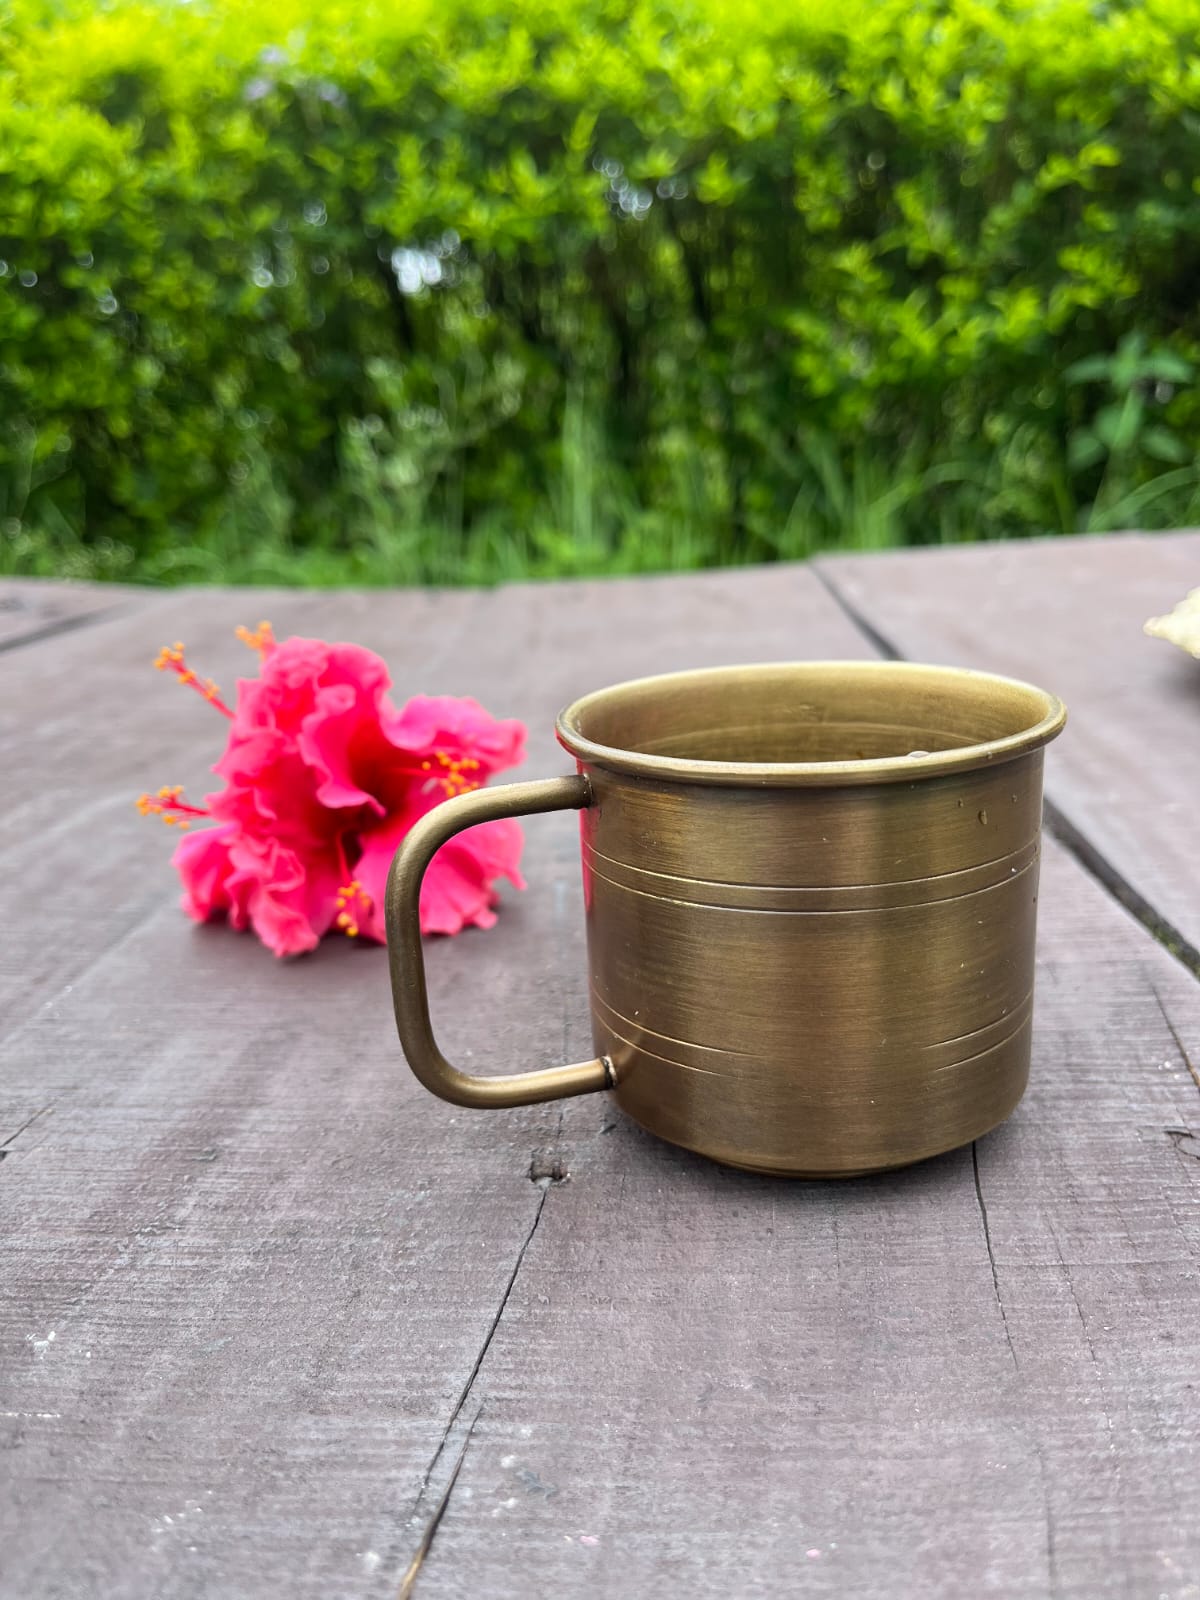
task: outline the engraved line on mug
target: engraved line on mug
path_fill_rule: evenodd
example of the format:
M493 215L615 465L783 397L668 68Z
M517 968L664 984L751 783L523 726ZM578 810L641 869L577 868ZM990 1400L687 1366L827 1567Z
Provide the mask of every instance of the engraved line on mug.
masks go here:
M753 904L741 905L689 899L637 888L608 876L593 865L589 869L594 876L612 887L641 898L698 908L752 915L773 916L845 916L913 910L935 905L947 905L974 895L982 896L1016 883L1037 865L1032 861L1024 867L1000 880L953 895L939 896L920 901L845 907L776 907Z
M731 1074L722 1074L713 1069L699 1067L662 1054L650 1049L642 1042L628 1039L606 1020L605 1026L614 1038L639 1055L645 1055L683 1071L709 1077L727 1077ZM628 1064L617 1059L615 1065L618 1082L628 1073Z
M729 1047L705 1045L657 1031L644 1024L637 1018L631 1018L606 1002L592 986L591 999L597 1010L604 1013L600 1020L626 1043L637 1049L644 1048L640 1043L624 1037L609 1019L614 1018L634 1033L643 1034L662 1043L709 1055L727 1057L737 1061L758 1059L752 1053L733 1050ZM709 1071L711 1075L721 1075L710 1069L695 1067L677 1060L674 1064L698 1071ZM672 1057L662 1056L667 1061Z
M940 883L1015 862L1026 866L1039 852L1039 839L1035 837L1002 855L941 873L926 873L913 878L861 883L818 885L784 885L747 883L743 880L711 879L688 875L669 874L621 860L600 850L588 839L582 840L582 848L592 856L615 868L641 877L717 890L728 888L756 892L787 894L846 893Z
M1025 1022L1032 1011L1033 991L1031 988L1016 1006L1010 1008L1005 1017L997 1018L973 1030L924 1046L924 1050L934 1050L976 1037L996 1027L1003 1021L1012 1020L1018 1024Z

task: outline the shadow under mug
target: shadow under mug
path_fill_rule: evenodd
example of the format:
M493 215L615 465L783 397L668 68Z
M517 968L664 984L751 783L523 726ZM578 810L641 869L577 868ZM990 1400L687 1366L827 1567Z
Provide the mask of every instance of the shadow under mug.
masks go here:
M581 698L559 716L557 738L577 758L577 775L477 790L441 803L410 831L391 866L386 905L392 988L400 1040L414 1073L433 1093L462 1106L503 1107L610 1089L623 1110L655 1135L731 1165L784 1176L845 1176L901 1166L969 1142L1004 1120L1022 1097L1029 1070L1044 746L1063 729L1066 712L1059 699L1018 681L966 670L887 662L820 662L708 669L628 682ZM568 808L580 809L595 1060L509 1076L472 1077L449 1065L436 1045L429 1020L418 911L421 878L436 849L454 834L479 822Z

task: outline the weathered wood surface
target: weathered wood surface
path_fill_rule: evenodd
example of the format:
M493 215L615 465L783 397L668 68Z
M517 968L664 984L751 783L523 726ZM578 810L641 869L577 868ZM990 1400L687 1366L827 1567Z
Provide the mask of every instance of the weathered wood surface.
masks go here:
M894 649L907 658L966 664L1031 677L1066 699L1072 720L1048 767L1048 797L1099 870L1145 911L1152 908L1200 962L1200 830L1195 797L1200 793L1200 665L1176 648L1142 633L1145 619L1165 612L1200 582L1200 532L1036 541L826 559L818 569L843 601Z
M158 646L182 637L198 667L228 688L253 662L233 636L234 625L270 614L287 631L356 638L371 630L370 617L382 618L401 694L437 680L479 597L463 592L405 597L198 591L140 594L132 610L99 615L82 628L0 655L0 925L21 931L0 951L0 1036L117 945L171 897L171 874L162 870L171 840L164 834L152 839L132 806L137 793L168 783L185 783L189 794L203 795L224 738L223 720L194 695L151 668Z
M390 1593L408 1556L408 1517L457 1413L547 1195L529 1171L558 1128L559 1107L479 1119L433 1102L404 1070L392 1035L383 952L329 942L316 959L282 967L250 940L189 926L178 914L168 835L135 816L133 795L168 779L201 791L224 728L199 699L149 670L158 643L183 636L197 665L228 683L244 658L231 626L270 613L278 629L351 637L382 650L393 667L397 691L470 692L531 722L531 772L565 769L549 728L559 703L605 677L708 661L797 653L812 626L832 649L855 654L859 641L807 572L514 590L494 595L170 595L0 658L0 807L4 820L0 905L8 928L0 1006L0 1213L5 1281L0 1301L1 1585L5 1596ZM464 1059L537 1064L558 1059L585 1006L575 819L562 815L528 828L529 895L512 900L500 931L430 947L431 987L447 1044Z
M61 582L30 579L0 578L0 652L31 640L67 631L105 612L131 609L153 601L153 591L113 585Z
M278 629L356 638L389 658L400 696L422 688L471 694L532 724L530 776L565 770L549 729L557 706L587 686L705 661L871 653L809 572L778 571L450 595L175 595L0 656L0 905L9 928L0 1001L0 1262L0 1594L6 1599L395 1596L416 1552L416 1597L543 1595L1142 1596L1200 1596L1196 1347L1200 1326L1200 987L1073 861L1052 846L1046 859L1034 1084L1011 1123L977 1147L890 1177L831 1186L732 1174L644 1137L600 1098L480 1115L434 1102L403 1070L392 1035L382 953L328 941L315 958L282 967L248 939L187 925L177 912L165 834L135 816L129 797L164 780L199 791L222 730L199 700L146 670L159 641L183 636L197 664L225 683L239 665L230 626L270 614ZM559 815L527 824L529 893L509 900L497 930L428 947L433 1006L447 1052L473 1065L534 1066L589 1053L575 819Z
M1194 1597L1200 1578L1200 1523L1194 1505L1200 1429L1195 1352L1200 1334L1200 1096L1174 1035L1200 1040L1196 983L1053 844L1046 860L1034 1079L1011 1123L976 1146L893 1176L836 1185L790 1184L731 1173L658 1145L584 1101L567 1107L560 1142L570 1181L552 1190L476 1385L478 1420L421 1580L420 1600L476 1594L945 1596Z

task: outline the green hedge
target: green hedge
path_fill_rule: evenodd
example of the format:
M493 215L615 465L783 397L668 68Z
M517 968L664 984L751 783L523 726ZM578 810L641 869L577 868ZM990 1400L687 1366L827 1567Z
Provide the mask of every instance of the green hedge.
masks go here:
M0 510L7 530L55 520L146 553L166 552L271 498L297 543L337 544L367 512L436 525L452 545L501 514L515 526L569 527L581 451L609 490L671 525L706 520L716 556L769 557L806 518L834 537L865 482L908 537L999 534L1176 515L1195 493L1200 313L1200 0L816 0L749 20L738 0L450 0L397 4L17 3L0 12Z

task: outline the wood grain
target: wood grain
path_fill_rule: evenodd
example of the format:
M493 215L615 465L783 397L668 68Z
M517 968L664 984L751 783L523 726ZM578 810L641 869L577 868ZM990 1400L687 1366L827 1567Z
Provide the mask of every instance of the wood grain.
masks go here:
M20 684L22 713L0 727L0 904L10 928L0 1000L0 1446L0 1593L4 1600L213 1600L333 1596L443 1597L592 1596L1121 1597L1200 1595L1196 1348L1200 1327L1200 987L1071 859L1051 845L1045 867L1033 1086L1011 1123L978 1146L897 1175L836 1185L794 1184L731 1173L650 1140L598 1097L546 1108L473 1115L432 1100L406 1073L393 1042L383 952L329 941L314 958L281 966L250 940L180 918L162 833L136 818L128 797L163 780L203 787L205 706L146 668L161 639L182 636L222 682L237 670L231 623L271 614L277 628L353 637L387 655L401 696L421 688L471 694L532 724L529 776L566 770L549 728L556 707L583 689L637 673L721 661L870 653L811 573L771 572L425 595L165 595L148 619L114 617L0 657L0 690ZM527 824L528 894L509 897L496 931L428 944L431 995L442 1044L470 1067L533 1067L589 1053L575 818L560 815Z
M397 700L418 692L469 694L524 715L531 728L528 775L570 770L552 732L556 710L585 689L626 676L690 665L804 653L810 617L830 614L819 584L800 568L694 577L515 587L498 591L322 592L186 590L161 593L149 611L99 620L85 633L52 638L0 656L0 923L24 931L0 949L0 1035L132 931L172 894L168 836L137 815L132 802L140 791L183 782L189 795L203 795L225 734L220 716L151 665L160 643L182 638L197 669L216 678L228 694L254 661L234 637L234 625L270 617L277 632L348 638L379 651L390 664ZM853 627L842 621L832 630L843 654L863 648ZM66 882L71 894L70 939L48 909L60 902Z
M1059 694L1068 704L1071 720L1048 768L1048 798L1065 819L1073 845L1143 913L1164 921L1200 968L1200 837L1195 800L1200 788L1200 665L1170 645L1142 634L1144 620L1169 609L1200 581L1200 532L1048 540L826 559L818 569L845 603L893 648L907 658L971 665L1030 679Z
M97 618L86 630L41 640L0 655L0 922L23 933L0 948L0 1036L124 939L172 895L169 833L137 815L133 802L140 791L178 782L200 797L213 783L209 769L224 745L225 721L199 698L151 666L160 644L182 638L196 667L232 693L239 674L253 669L254 659L234 637L235 624L270 616L279 630L355 639L385 647L402 695L428 683L457 644L480 597L468 592L384 596L247 591L173 591L132 612Z
M896 1175L835 1185L791 1184L727 1172L658 1144L592 1102L567 1106L559 1156L571 1179L552 1188L508 1308L477 1379L479 1418L417 1590L420 1600L472 1594L927 1596L1195 1597L1200 1569L1200 1525L1194 1511L1200 1417L1194 1354L1200 1335L1200 1097L1179 1042L1200 1035L1200 989L1065 853L1051 845L1046 862L1034 1073L1029 1095L1007 1126L976 1146Z
M38 638L52 636L86 624L90 620L108 612L121 611L131 612L154 603L155 591L119 585L32 579L2 578L0 582L0 653Z
M478 1372L539 1232L554 1163L561 1106L479 1117L432 1101L405 1071L393 1037L383 952L331 941L312 959L281 966L247 938L188 925L177 911L166 836L135 816L132 795L163 780L199 788L223 733L208 707L147 668L161 640L184 637L198 666L228 683L241 652L227 636L234 622L272 614L277 629L347 636L380 649L393 666L399 696L421 689L471 694L532 724L530 772L567 769L550 731L554 711L580 689L621 676L700 662L799 654L816 638L823 653L861 654L860 639L809 574L795 571L442 595L164 595L148 617L104 618L86 631L28 644L3 661L1 908L10 929L0 1010L5 1065L0 1086L0 1245L6 1273L0 1320L0 1594L34 1598L392 1594L419 1541L429 1496L478 1415ZM538 1066L564 1057L583 1029L586 1004L575 819L563 815L528 826L529 892L506 905L499 929L428 947L432 1002L446 1049L465 1063Z

